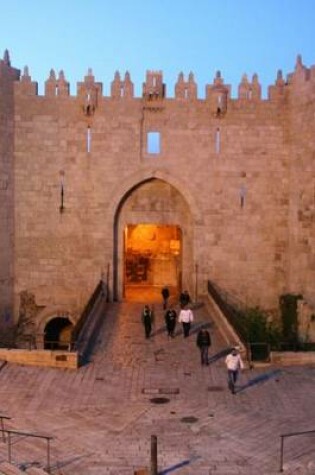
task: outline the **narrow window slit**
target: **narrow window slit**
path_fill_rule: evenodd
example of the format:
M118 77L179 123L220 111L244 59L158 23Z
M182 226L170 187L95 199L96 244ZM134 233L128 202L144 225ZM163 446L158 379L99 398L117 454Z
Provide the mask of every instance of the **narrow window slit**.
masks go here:
M221 137L220 130L221 129L217 128L215 134L215 151L218 155L220 153L221 147Z
M91 134L91 129L89 125L87 128L86 143L87 154L88 153L92 152L91 151L91 143L92 139Z

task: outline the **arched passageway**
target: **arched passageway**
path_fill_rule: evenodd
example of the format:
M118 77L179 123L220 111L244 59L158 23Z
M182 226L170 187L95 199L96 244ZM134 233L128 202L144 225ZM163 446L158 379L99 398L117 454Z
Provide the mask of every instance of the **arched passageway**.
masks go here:
M140 224L126 225L124 232L124 262L125 266L124 277L124 297L128 300L139 300L138 296L150 295L152 300L159 299L162 287L166 286L169 288L171 295L177 295L181 287L182 265L181 246L182 235L180 227L176 225L150 224Z
M114 298L139 301L148 300L155 301L161 298L161 288L166 285L170 288L171 294L176 295L180 292L183 286L189 289L192 285L190 281L194 265L193 252L193 218L188 204L180 192L171 184L161 179L155 178L150 178L134 187L125 194L118 207L115 218L114 241Z
M44 336L44 349L68 349L71 339L71 332L73 328L73 325L67 317L55 317L48 322L45 327Z

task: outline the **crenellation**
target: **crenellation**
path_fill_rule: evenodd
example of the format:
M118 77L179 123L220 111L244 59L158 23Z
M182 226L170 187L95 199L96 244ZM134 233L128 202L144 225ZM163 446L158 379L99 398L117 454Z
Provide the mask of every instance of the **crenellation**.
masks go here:
M250 88L251 90L250 84L248 80L247 74L244 74L242 77L241 82L238 87L238 99L245 100L250 98Z
M77 83L77 96L79 100L81 109L86 117L93 116L98 106L99 101L102 97L103 87L102 83L96 82L91 68L89 68L87 74L84 79L84 82Z
M120 73L117 71L115 74L114 79L111 84L111 97L115 99L120 99L124 98L125 99L134 97L134 86L131 80L130 75L128 71L126 71L125 76L123 81L121 80Z
M283 78L282 70L278 70L276 79L275 84L268 87L268 100L275 101L280 101L285 99L285 92L286 86L285 82Z
M252 78L251 93L251 99L256 100L261 100L261 86L258 79L258 75L255 73Z
M224 115L227 111L228 106L228 102L230 98L230 92L231 88L230 85L225 85L220 71L217 71L216 75L213 82L213 85L206 85L206 99L210 104L210 109L213 114L217 117Z
M247 76L248 75L244 74L238 88L238 98L241 100L261 101L261 86L258 80L258 75L254 74L252 78L252 82L249 81Z
M143 84L143 98L148 101L160 100L166 98L166 86L163 82L163 75L161 71L147 71L146 76L146 80Z
M49 77L45 82L45 96L48 97L55 97L57 93L57 82L56 75L54 69L51 69L50 72Z
M178 76L178 79L175 85L175 98L177 99L192 100L192 101L197 99L197 86L194 80L194 76L192 72L189 73L188 77L188 81L184 81L184 75L181 71Z
M28 66L25 66L19 82L15 82L15 92L18 94L36 96L38 95L38 84L37 82L33 82L29 73L29 69Z
M65 76L63 71L61 70L59 73L59 75L58 80L56 85L57 87L57 96L60 97L68 97L70 92L70 87L68 82L66 81Z
M123 97L128 98L133 98L134 96L134 86L132 81L131 80L129 71L126 71L123 83L123 90L124 92Z
M6 66L10 67L11 65L10 57L9 52L7 49L4 52L3 61Z

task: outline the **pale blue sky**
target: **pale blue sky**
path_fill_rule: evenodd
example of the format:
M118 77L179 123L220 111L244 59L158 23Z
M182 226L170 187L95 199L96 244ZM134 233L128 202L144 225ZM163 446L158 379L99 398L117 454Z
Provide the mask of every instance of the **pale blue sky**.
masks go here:
M263 87L263 95L266 96L267 86L274 83L278 69L282 69L285 76L294 69L297 54L301 54L304 64L309 67L315 63L315 0L305 0L121 0L117 1L101 0L0 0L1 27L0 40L0 56L7 47L10 53L12 66L22 69L27 64L33 80L38 81L40 93L51 68L64 71L73 96L76 92L76 83L82 80L90 66L97 81L103 82L105 95L109 94L110 84L117 69L123 74L128 70L135 85L136 95L140 95L147 69L162 70L167 87L167 96L172 97L179 72L183 71L186 77L191 70L198 85L198 97L204 97L205 84L212 83L216 71L220 70L225 82L232 85L232 96L236 96L237 88L243 74L247 73L250 79L256 72Z

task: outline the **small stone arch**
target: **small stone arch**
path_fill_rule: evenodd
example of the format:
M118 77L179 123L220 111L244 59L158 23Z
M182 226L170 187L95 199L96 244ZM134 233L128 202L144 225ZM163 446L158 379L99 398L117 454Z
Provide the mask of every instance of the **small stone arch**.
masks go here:
M60 348L66 345L65 335L65 331L66 327L68 327L67 331L71 331L74 326L76 322L76 318L71 314L69 310L59 306L57 307L52 307L46 308L40 312L37 319L38 323L36 334L36 344L37 348L46 349L50 346L49 349ZM47 341L46 337L48 329L50 335L55 334L57 338L54 341L57 343L54 345L47 345Z

